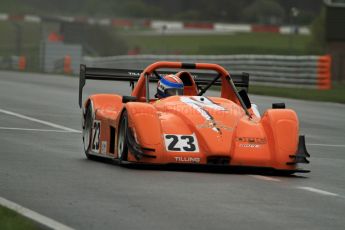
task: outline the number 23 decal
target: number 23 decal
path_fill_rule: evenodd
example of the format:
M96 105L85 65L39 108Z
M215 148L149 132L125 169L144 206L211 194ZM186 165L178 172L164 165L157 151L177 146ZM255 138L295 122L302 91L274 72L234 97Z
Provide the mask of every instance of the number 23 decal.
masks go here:
M97 120L95 120L93 124L92 133L92 140L91 145L92 143L91 149L96 152L99 152L100 146L100 130L101 122Z
M169 134L165 134L164 137L165 142L166 150L172 152L199 152L199 149L197 139L196 140L195 134L191 135L181 135Z

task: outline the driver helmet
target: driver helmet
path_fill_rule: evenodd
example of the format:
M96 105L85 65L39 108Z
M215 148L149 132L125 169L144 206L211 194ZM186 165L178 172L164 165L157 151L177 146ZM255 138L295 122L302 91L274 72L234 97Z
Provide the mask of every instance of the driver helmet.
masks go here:
M184 90L184 86L182 80L178 77L176 75L170 74L162 77L158 82L157 88L157 92L156 97L159 98L163 98L176 95L183 95Z

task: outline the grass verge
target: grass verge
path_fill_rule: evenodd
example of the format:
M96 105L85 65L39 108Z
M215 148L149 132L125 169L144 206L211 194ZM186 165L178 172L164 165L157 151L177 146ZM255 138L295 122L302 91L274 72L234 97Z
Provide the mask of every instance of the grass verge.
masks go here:
M289 88L277 87L265 86L251 85L249 89L249 93L252 94L271 96L283 97L297 99L316 101L320 101L331 102L341 103L345 104L345 84L338 84L333 86L334 87L330 90L304 89L302 88Z
M0 206L0 229L3 230L35 230L40 229L34 222L5 207Z
M139 47L144 54L201 54L205 55L210 54L214 55L221 54L290 54L301 55L310 53L313 51L306 49L312 36L298 35L288 36L279 34L265 33L255 33L223 34L179 35L172 35L168 34L162 35L137 35L122 33L120 33L125 39L129 47Z

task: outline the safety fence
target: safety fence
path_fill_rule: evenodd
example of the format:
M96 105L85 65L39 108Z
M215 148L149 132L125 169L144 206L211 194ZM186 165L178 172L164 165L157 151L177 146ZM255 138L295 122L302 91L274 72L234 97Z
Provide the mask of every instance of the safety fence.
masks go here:
M54 66L54 72L58 73L71 74L73 72L72 69L72 61L70 56L68 55L67 55L63 58L59 59L55 61Z
M22 71L26 70L27 66L27 60L25 56L13 56L1 57L0 55L0 69L13 70L18 70Z
M79 71L79 66L82 61L82 46L73 44L66 44L62 42L42 42L40 51L41 51L40 55L41 59L41 67L43 72L47 72L72 73L77 74Z
M244 72L249 73L250 77L250 84L259 85L306 88L327 89L331 89L331 58L329 55L321 56L293 56L271 55L215 55L217 56L207 55L188 56L182 55L134 55L132 56L93 57L84 57L84 64L91 67L117 68L128 69L143 69L148 65L157 61L170 61L193 62L191 63L200 62L215 63L221 65L226 68L229 72L238 74Z

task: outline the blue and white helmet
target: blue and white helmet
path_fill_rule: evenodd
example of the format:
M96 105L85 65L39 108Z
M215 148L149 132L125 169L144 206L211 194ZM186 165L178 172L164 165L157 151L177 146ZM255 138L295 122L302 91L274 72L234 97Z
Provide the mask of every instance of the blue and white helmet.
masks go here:
M159 80L157 87L157 92L156 97L160 98L164 98L169 96L178 95L183 95L184 89L184 85L181 79L175 75L171 74L164 76Z

